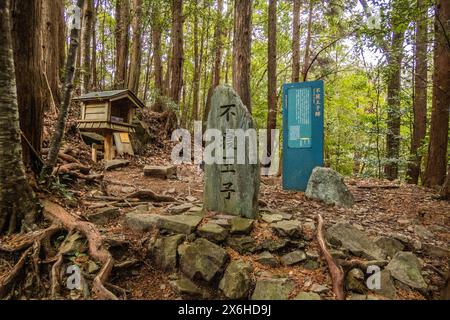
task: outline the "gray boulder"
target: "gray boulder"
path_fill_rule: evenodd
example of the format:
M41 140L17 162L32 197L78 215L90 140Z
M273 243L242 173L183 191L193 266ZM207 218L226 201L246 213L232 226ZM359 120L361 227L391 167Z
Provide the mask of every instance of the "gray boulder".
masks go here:
M376 239L375 244L386 252L388 256L392 258L397 252L402 251L404 250L405 246L399 241L393 238L383 236Z
M279 279L263 278L257 281L255 289L251 298L253 300L288 300L290 295L293 290L295 286L294 282L292 280L280 278Z
M97 212L96 212L87 216L88 220L93 223L101 225L106 224L112 220L118 218L120 215L119 209L114 207L109 207L98 210Z
M393 278L410 287L416 289L423 290L427 288L427 285L421 273L421 268L419 260L413 253L409 252L398 252L387 266L386 270L390 271Z
M259 247L256 242L252 237L248 236L231 236L233 237L228 237L227 241L227 245L231 247L233 249L241 254L247 254L256 252L259 248Z
M386 254L382 249L378 247L368 235L351 225L347 223L338 223L331 227L327 229L327 237L330 243L341 247L350 251L355 255L366 259L373 260L385 260Z
M230 263L226 269L224 276L220 282L219 288L227 298L236 300L237 299L243 299L248 297L249 292L251 288L251 273L253 269L250 264L240 260Z
M185 249L180 260L180 268L182 272L192 280L199 279L209 282L222 272L225 265L229 258L228 253L221 247L203 238L199 238Z
M190 215L176 215L172 216L160 216L158 220L158 227L162 230L175 233L187 234L188 235L195 231L196 227L199 225L202 220L202 217Z
M236 218L231 219L231 231L229 231L233 234L243 234L247 235L250 234L253 228L254 221L255 220L238 217L234 217Z
M185 240L185 235L173 235L175 236L162 237L157 239L151 249L151 253L154 259L157 266L163 270L168 271L174 271L177 266L177 252L178 246Z
M278 258L269 252L267 251L265 251L258 255L258 256L256 259L257 262L270 267L275 267L279 266L279 262Z
M228 235L228 231L224 228L217 224L210 222L198 227L197 234L200 236L214 242L220 242L224 241L227 237Z
M160 216L159 215L144 213L137 212L133 211L133 212L128 213L125 218L125 221L128 228L132 230L142 232L146 232L152 230L152 229L157 227L159 218Z
M284 220L279 222L278 222L271 225L272 229L280 236L288 237L293 238L300 238L302 235L302 227L300 222L295 220L289 220L291 221Z
M306 195L308 198L322 201L327 204L333 204L344 207L352 207L354 204L354 198L353 196L345 184L341 175L335 171L328 168L318 167L314 169L307 186Z
M305 252L300 250L296 250L296 251L291 252L282 256L281 259L281 263L285 266L289 266L297 264L307 259L306 253Z

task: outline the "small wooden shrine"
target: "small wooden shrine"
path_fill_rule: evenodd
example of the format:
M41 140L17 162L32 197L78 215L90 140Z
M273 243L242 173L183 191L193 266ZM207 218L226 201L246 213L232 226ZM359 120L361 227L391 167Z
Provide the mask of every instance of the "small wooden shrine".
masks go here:
M133 151L129 134L135 132L135 128L133 124L134 113L137 108L144 108L144 104L138 99L134 93L129 90L112 90L114 91L94 92L83 95L75 99L82 102L82 111L81 120L78 121L78 127L80 131L89 132L93 132L104 137L103 151L105 160L111 160L115 158L116 150L118 154L133 154ZM92 159L97 162L97 151L103 147L93 144L92 147Z

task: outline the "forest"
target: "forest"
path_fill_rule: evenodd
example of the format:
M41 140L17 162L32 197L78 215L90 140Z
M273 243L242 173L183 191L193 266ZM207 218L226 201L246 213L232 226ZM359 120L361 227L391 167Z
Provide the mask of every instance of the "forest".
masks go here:
M77 300L192 300L450 300L450 0L0 0L0 265L0 300L50 299ZM228 129L278 133L255 140L256 150L271 160L252 163L244 155L252 149L252 135L243 138L244 164L209 162L207 153L212 145L224 152L229 141L217 143L218 138L228 138ZM232 154L238 157L241 151L233 142ZM189 148L179 142L187 136Z

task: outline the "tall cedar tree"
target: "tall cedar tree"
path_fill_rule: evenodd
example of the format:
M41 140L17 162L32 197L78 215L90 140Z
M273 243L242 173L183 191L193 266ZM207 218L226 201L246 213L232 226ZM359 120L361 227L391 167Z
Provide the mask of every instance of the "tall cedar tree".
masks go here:
M444 0L439 0L436 6L435 23L434 71L433 82L433 94L432 111L430 131L430 140L427 165L425 175L425 185L430 186L442 185L445 179L448 157L448 153L447 149L448 143L450 100L450 16L450 1Z
M301 0L293 0L293 16L292 49L292 82L299 82L300 78L299 79L300 69L300 18Z
M418 184L421 168L422 157L419 150L423 145L426 134L427 114L427 87L428 83L427 60L428 27L427 18L427 14L428 6L424 7L424 0L417 0L417 6L420 13L416 21L415 57L414 84L415 86L414 91L413 112L414 116L413 131L413 135L411 141L411 160L408 166L407 177L408 182L412 184Z
M140 75L141 71L142 53L142 0L133 0L132 4L132 32L133 30L132 38L131 53L129 71L129 75L128 88L135 93L138 94Z
M114 83L114 89L124 89L126 85L128 66L129 47L130 25L130 0L116 0L116 26L115 30L116 50L116 60L115 58L116 67Z
M250 85L251 63L252 24L252 0L235 0L234 5L234 27L233 50L233 87L250 113L252 112L251 103L251 89Z
M81 66L80 76L81 84L81 92L86 93L90 91L91 87L91 75L92 69L91 62L91 56L92 29L94 28L94 23L95 19L94 15L95 11L94 4L94 0L85 0L83 11L82 27L81 34L81 42L80 46L81 58L80 56Z
M277 107L277 0L269 0L269 9L268 32L268 105L267 128L267 152L269 156L272 154L273 144L271 137L271 130L276 129Z
M20 230L24 223L29 226L33 224L37 216L37 207L35 198L32 190L28 183L22 158L22 153L20 133L18 104L14 65L11 33L10 0L2 0L0 4L0 43L0 91L0 205L0 235L5 232L12 233ZM32 5L29 9L35 9ZM25 25L21 27L27 27L30 25Z
M16 79L17 92L20 120L20 127L23 133L22 145L22 149L24 161L26 167L32 167L36 174L41 168L35 153L40 153L43 118L43 100L44 92L49 92L46 88L42 70L41 22L41 0L35 0L25 1L19 0L14 0L10 2L12 13L12 33Z

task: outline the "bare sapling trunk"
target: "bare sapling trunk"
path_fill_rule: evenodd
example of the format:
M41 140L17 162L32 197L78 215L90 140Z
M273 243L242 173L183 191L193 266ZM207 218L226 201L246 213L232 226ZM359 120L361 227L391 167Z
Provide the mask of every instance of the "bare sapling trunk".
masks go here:
M60 148L64 135L67 118L72 96L73 87L74 87L75 66L80 37L80 31L77 26L72 28L70 35L70 43L66 66L66 71L64 88L63 101L55 127L55 132L51 141L48 157L41 174L41 178L47 180L56 165ZM78 9L83 7L84 0L78 0L77 3Z

